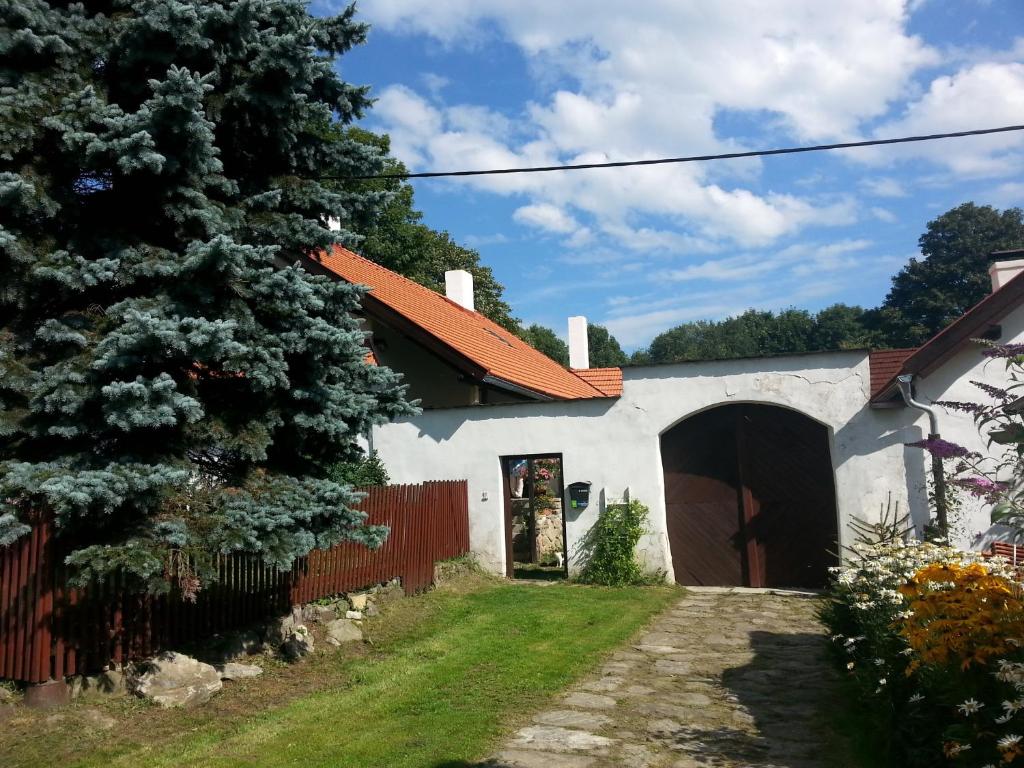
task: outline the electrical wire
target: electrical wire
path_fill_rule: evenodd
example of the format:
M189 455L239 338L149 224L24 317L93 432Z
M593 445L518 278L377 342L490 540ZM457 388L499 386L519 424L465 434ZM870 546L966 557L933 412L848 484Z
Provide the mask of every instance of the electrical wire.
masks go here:
M1004 133L1024 130L1024 124L1003 127L872 140L727 153L641 160L602 162L514 168L398 173L346 176L321 176L320 179L351 180L413 179L534 173L673 164L771 156L919 142Z

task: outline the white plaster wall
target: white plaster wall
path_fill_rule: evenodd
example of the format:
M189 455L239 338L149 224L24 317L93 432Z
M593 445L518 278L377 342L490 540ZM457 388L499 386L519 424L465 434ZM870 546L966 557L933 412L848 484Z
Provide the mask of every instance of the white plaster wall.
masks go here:
M432 479L465 478L469 481L471 546L484 565L498 574L505 571L503 490L499 456L546 453L562 453L565 482L592 481L591 506L576 517L567 514L567 545L571 559L577 543L599 513L601 489L618 498L626 488L651 509L651 533L640 545L649 569L663 568L672 576L672 565L665 530L665 506L659 435L683 418L715 405L745 402L776 404L796 410L829 426L836 480L841 541L847 539L846 523L852 515L873 519L890 492L905 510L910 496L924 478L904 471L905 443L920 438L913 413L903 410L875 411L867 408L869 371L865 352L843 352L764 359L690 363L624 369L624 395L618 399L469 407L426 412L413 419L376 428L373 440L394 482L409 483Z
M1009 383L1004 361L982 358L980 345L968 344L948 361L927 376L919 379L916 385L918 398L925 402L938 401L959 401L990 402L988 396L970 382L977 381L1003 388ZM938 412L940 433L943 437L984 455L997 456L1001 453L1001 446L987 446L987 440L979 432L970 415L940 408ZM960 494L964 501L956 542L962 546L988 541L981 536L990 528L990 510L982 501L972 498L967 494ZM1000 343L1024 343L1024 306L1013 311L1000 322L1001 330ZM922 433L928 432L927 417L922 414L915 422ZM923 464L922 456L914 456L915 460Z

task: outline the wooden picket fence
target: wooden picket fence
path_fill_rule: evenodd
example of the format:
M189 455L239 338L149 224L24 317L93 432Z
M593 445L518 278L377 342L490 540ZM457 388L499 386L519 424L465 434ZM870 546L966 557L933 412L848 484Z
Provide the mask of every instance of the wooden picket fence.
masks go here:
M376 551L349 542L299 559L288 573L264 566L257 557L237 554L219 557L220 580L202 589L193 603L176 594L154 597L127 593L114 579L82 589L67 587L60 539L54 536L52 520L40 516L27 536L0 551L0 679L34 683L102 670L105 666L150 656L160 650L177 648L221 632L241 628L286 612L291 606L399 578L406 593L418 592L432 584L435 562L469 552L467 483L463 480L367 488L359 508L368 514L367 523L389 526L390 533L384 545Z

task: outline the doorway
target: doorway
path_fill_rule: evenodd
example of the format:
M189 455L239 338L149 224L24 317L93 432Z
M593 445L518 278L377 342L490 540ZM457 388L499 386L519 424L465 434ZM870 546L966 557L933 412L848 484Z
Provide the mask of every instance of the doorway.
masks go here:
M563 506L564 489L562 459L561 454L537 454L501 457L505 502L506 572L511 578L551 580L565 579L568 573L565 520Z
M688 585L818 588L826 585L829 566L837 565L837 512L828 428L805 415L775 405L737 404L714 407L686 419L662 434L661 449L665 483L666 523L677 583Z

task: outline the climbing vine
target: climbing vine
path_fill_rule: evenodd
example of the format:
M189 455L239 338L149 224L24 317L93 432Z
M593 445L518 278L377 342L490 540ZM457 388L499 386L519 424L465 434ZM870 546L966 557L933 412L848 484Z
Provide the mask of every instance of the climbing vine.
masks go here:
M648 508L635 499L626 503L607 506L582 540L575 558L580 567L578 582L610 586L620 586L647 583L652 580L637 560L635 549L641 537L647 530Z

